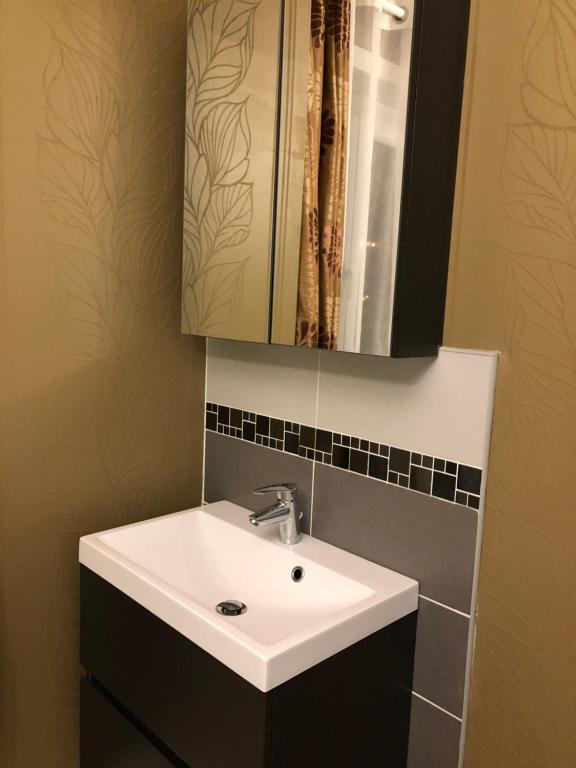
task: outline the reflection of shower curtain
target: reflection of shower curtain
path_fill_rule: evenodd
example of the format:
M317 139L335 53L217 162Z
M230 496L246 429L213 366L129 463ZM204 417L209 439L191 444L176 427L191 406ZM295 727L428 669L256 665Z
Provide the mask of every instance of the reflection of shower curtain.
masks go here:
M300 257L296 344L300 346L334 349L337 343L342 269L344 211L345 196L350 42L350 0L312 0L312 17L309 60L308 116Z

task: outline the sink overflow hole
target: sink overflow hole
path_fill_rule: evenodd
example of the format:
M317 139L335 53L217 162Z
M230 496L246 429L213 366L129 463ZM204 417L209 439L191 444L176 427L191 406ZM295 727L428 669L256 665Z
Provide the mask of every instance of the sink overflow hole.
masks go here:
M305 574L304 569L300 566L296 566L292 571L291 577L294 582L298 582L302 580Z
M244 614L247 610L247 606L239 600L225 600L216 605L216 612L224 616L236 616Z

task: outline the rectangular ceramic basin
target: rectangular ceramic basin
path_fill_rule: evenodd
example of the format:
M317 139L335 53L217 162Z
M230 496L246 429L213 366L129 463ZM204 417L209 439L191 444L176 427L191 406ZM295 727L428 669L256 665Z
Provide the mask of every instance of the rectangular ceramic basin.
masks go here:
M81 538L79 561L265 693L269 690L417 609L418 585L413 580L306 535L298 544L291 547L281 544L276 526L256 529L248 524L249 511L229 502L220 502ZM248 608L241 616L223 616L216 612L216 605L228 600L238 600ZM304 574L299 582L292 579L293 568L301 568Z

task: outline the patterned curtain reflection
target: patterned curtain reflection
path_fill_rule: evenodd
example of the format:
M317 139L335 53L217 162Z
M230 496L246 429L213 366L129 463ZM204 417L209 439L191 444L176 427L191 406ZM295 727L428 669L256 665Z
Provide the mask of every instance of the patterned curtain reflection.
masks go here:
M312 0L312 18L309 57L308 114L300 257L296 342L298 346L334 349L337 344L342 270L344 210L347 147L350 38L350 0Z

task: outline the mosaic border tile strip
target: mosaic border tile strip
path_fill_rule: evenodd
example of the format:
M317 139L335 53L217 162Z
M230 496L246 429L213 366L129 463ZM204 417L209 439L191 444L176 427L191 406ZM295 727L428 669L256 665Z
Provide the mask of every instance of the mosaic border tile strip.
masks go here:
M206 429L218 433L349 471L477 510L480 506L480 494L483 470L442 458L434 457L359 438L214 403L206 403Z

